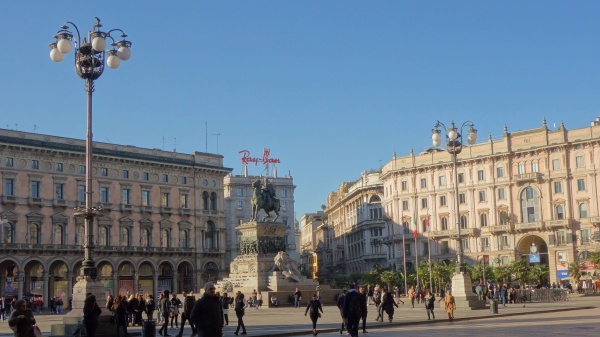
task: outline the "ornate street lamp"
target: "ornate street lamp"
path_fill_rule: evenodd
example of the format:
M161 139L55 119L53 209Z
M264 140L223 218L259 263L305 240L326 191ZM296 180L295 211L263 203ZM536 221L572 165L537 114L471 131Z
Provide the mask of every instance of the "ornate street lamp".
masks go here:
M457 160L457 155L462 151L464 143L462 134L466 126L468 129L466 142L470 145L476 144L477 136L477 131L471 121L467 121L462 124L459 131L455 126L454 121L451 122L451 126L448 130L443 123L437 121L432 132L432 141L434 146L438 147L442 145L441 132L440 128L443 129L446 135L446 150L451 154L453 165L455 208L456 234L452 236L456 240L457 254L457 263L454 277L452 279L452 290L457 302L457 306L459 300L467 300L469 307L481 306L470 302L475 298L471 288L472 284L469 276L466 272L461 236L459 203L460 205L458 183Z
M85 218L84 259L79 280L86 282L95 282L97 275L97 271L93 257L94 244L93 235L93 219L101 207L92 207L92 94L94 90L94 81L100 77L104 70L105 63L111 68L115 69L119 67L121 60L126 61L131 57L131 42L126 40L127 35L120 29L112 29L107 32L101 31L100 19L96 18L92 31L88 31L88 36L82 38L76 25L68 20L53 37L57 40L49 44L51 49L50 58L57 63L64 59L64 55L72 50L72 42L74 42L75 70L78 76L85 80L85 89L87 93L87 123L86 146L86 189L85 208L77 208L74 215ZM121 40L115 41L112 35L116 32L120 33ZM107 39L110 39L112 49L106 51ZM69 29L74 29L76 33L76 40L74 33Z

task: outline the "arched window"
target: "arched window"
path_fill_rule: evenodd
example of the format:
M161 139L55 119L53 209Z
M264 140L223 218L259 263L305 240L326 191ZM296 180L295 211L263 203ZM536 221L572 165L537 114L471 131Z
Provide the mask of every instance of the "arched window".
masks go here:
M208 220L207 225L207 229L205 235L205 248L210 249L217 248L216 238L217 234L216 229L214 222Z
M161 237L160 246L163 247L170 247L170 234L168 229L162 229L161 232Z
M467 217L464 215L463 214L460 218L460 223L461 229L466 229L468 226Z
M588 208L587 203L583 203L579 204L579 216L581 219L589 217L588 216Z
M189 243L188 232L187 230L181 230L180 233L180 246L183 248L187 248L189 247Z
M150 230L147 228L143 228L141 231L141 246L144 247L150 247L151 239Z
M203 204L203 209L205 210L209 210L209 193L206 191L205 190L202 194Z
M126 227L121 227L121 246L131 246L131 242L130 229Z
M11 222L7 222L5 223L4 224L3 235L2 242L7 244L15 242L14 241L14 226Z
M527 187L525 190L525 194L526 200L532 200L534 197L534 189L531 187Z
M217 210L217 194L214 192L212 192L210 196L210 209L213 210Z
M31 223L29 227L29 244L39 244L40 242L40 229L38 223Z
M64 243L64 225L62 224L55 224L53 234L52 243L58 245L63 245Z
M448 230L448 219L447 217L443 217L441 220L441 230Z
M564 219L564 209L563 205L558 205L555 207L556 213L556 219Z
M481 227L487 227L488 225L488 221L487 214L485 213L481 213L480 216L480 223Z
M101 246L108 246L108 231L106 226L99 226L98 231L98 245Z

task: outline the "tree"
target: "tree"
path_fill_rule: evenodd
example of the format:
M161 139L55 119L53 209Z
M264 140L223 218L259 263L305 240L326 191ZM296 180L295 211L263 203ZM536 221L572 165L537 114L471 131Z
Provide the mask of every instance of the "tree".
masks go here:
M510 271L508 267L509 266L495 266L492 270L493 278L497 281L495 282L500 282L505 283L507 278L510 276Z
M434 284L436 284L436 292L440 293L445 292L446 284L450 283L454 272L454 268L455 264L453 262L447 263L443 261L437 262L432 264L432 273Z
M418 266L419 279L423 289L427 289L429 288L430 278L429 263L427 262L421 262Z
M392 284L396 284L400 283L401 280L398 274L392 270L386 270L381 273L380 276L381 281L387 285L387 290L391 292L392 286Z
M580 280L583 275L580 269L582 267L580 262L573 262L569 264L568 270L569 276L571 276L574 280L575 278L576 283L579 283Z
M600 252L592 252L589 258L590 263L592 263L596 265L596 269L598 269L598 265L600 264Z
M518 282L522 289L525 285L529 280L529 274L530 268L528 262L524 259L517 259L510 264L508 268L510 274L513 274Z
M330 284L332 288L337 289L341 289L347 287L349 283L349 277L346 275L340 275L336 277L335 277L332 279Z
M549 276L549 270L547 265L543 265L539 264L541 265L536 265L531 267L529 271L529 281L537 285L541 284L548 280Z

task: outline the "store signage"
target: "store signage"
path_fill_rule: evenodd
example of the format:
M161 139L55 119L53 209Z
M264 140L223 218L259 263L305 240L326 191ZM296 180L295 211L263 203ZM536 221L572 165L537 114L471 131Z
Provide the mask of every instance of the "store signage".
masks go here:
M540 263L540 254L529 254L529 262L532 263Z
M250 151L246 150L239 151L238 153L242 154L242 156L241 160L243 164L253 163L257 166L259 162L265 164L276 163L280 163L280 159L276 158L270 158L270 149L266 148L264 150L263 148L263 153L262 157L252 157Z
M562 279L567 278L569 277L568 270L558 270L556 271L557 279Z

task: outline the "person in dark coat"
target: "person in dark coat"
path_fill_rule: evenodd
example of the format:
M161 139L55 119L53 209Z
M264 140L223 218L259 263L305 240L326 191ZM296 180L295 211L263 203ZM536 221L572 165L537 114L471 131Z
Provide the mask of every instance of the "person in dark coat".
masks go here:
M204 293L200 300L196 301L192 309L189 321L195 326L198 336L207 337L222 337L223 333L223 314L221 301L217 295L216 297L216 290L214 284L211 282L207 282L204 287Z
M238 335L241 326L242 330L242 335L246 335L246 331L245 326L243 321L243 317L245 313L246 303L243 293L242 292L238 291L234 300L234 309L238 320L238 324L235 332L233 334Z
M183 311L181 315L181 323L180 330L176 337L182 337L185 323L187 319L192 330L192 334L196 336L196 329L190 319L192 309L196 301L195 297L192 292L188 294L185 290L183 293Z
M163 297L160 301L159 305L161 310L161 313L164 319L163 325L162 325L161 329L159 329L158 333L162 336L170 336L168 333L168 327L170 310L171 304L170 297L170 293L167 289L163 293Z
M360 301L359 295L353 283L350 288L346 294L344 301L343 310L343 317L346 319L348 331L351 337L358 337L358 324L362 316L360 304L356 304Z
M33 327L36 322L32 311L28 307L27 301L23 300L18 300L15 304L15 311L13 311L9 319L8 324L14 332L15 337L29 337L34 336Z
M337 306L340 312L341 318L342 316L342 321L340 330L340 334L342 334L345 328L346 321L345 320L343 314L343 309L344 299L347 292L347 289L343 289L343 291L342 295L339 296L337 302Z
M136 324L139 324L137 325L142 326L142 315L145 310L146 302L142 294L138 294L137 299L138 302L137 309L135 312L136 314Z
M153 297L153 295L149 294L148 293L146 300L145 306L145 310L147 317L148 320L152 320L153 318L153 313L155 310L155 303Z
M233 302L233 298L227 296L229 295L225 292L221 298L220 297L221 302L224 319L224 325L228 325L229 320L228 317L228 313L229 307Z
M131 325L131 326L135 326L136 324L136 314L137 308L139 303L137 298L134 294L130 294L128 301L127 309L128 321Z
M359 289L360 303L362 308L361 309L362 317L361 315L362 323L362 332L364 333L368 333L366 330L366 323L368 306L367 305L367 297L366 295L364 286L360 286Z
M83 323L85 327L88 337L95 337L98 324L98 317L101 313L101 310L97 303L96 298L94 294L89 293L84 301L83 312Z
M389 322L392 322L394 313L394 306L398 307L397 303L395 301L391 292L386 292L383 297L382 303L381 305L384 311L388 314Z
M120 336L121 327L123 327L124 333L127 337L127 327L128 323L127 320L126 303L123 296L117 296L115 299L112 312L113 311L115 319L117 332L117 336Z
M317 298L317 294L313 294L312 299L308 304L306 308L305 315L305 317L310 310L310 318L312 322L312 328L313 336L316 336L318 333L316 329L316 325L319 317L321 316L319 312L323 313L323 310L320 302Z

